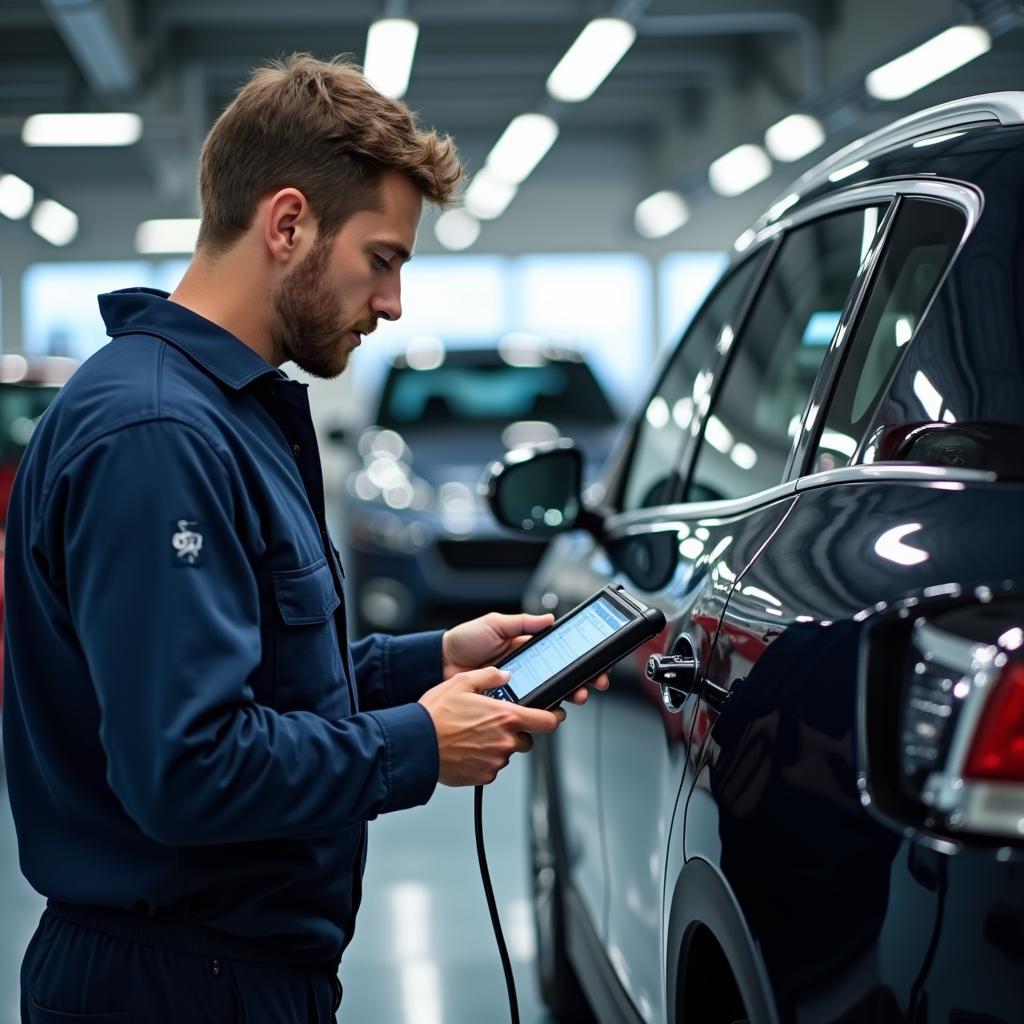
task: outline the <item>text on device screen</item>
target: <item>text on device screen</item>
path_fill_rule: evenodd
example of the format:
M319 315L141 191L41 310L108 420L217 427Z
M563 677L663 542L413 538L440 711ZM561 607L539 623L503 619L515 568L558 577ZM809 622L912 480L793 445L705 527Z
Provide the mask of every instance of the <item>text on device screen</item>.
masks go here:
M599 598L568 619L556 629L504 664L502 668L513 673L508 684L517 693L525 696L629 622L629 618L605 598Z

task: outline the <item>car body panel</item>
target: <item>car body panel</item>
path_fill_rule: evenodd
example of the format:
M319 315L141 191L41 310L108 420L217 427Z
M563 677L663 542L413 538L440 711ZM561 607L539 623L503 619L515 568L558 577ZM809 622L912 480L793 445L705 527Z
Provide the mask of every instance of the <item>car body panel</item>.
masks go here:
M744 1015L757 1024L1002 1024L1024 1021L1024 844L1016 837L974 834L939 816L901 819L872 800L873 773L895 770L865 760L865 738L875 734L877 704L864 711L865 671L885 660L894 707L911 692L907 643L887 657L878 623L947 600L961 606L1006 601L1024 589L1024 245L1024 126L956 122L952 110L920 119L920 132L871 141L866 165L838 183L810 174L756 226L739 260L763 260L729 322L737 329L696 370L692 423L664 477L679 484L656 492L650 508L616 513L644 418L664 416L648 399L631 422L630 435L610 461L605 483L613 507L594 525L553 545L534 579L535 592L559 607L614 579L667 614L664 633L612 672L613 687L588 712L584 768L573 722L543 746L556 785L573 776L559 811L576 843L584 839L602 853L569 869L567 904L578 919L570 953L601 1022L727 1022ZM697 453L711 438L708 430L736 359L793 232L834 213L877 207L875 234L865 227L859 267L845 302L822 306L837 317L778 484L732 501L666 504L691 491ZM719 953L722 986L734 986L745 1012L717 1018L714 1003L692 1009L693 976L711 961L689 959L707 935ZM693 695L668 694L641 673L641 655L672 653L684 639L701 662ZM837 458L823 458L825 429L853 382L856 416ZM924 282L898 294L907 237L923 222ZM903 336L885 320L885 361L867 364L890 301L913 303ZM1013 798L1024 822L1024 786L1013 784Z

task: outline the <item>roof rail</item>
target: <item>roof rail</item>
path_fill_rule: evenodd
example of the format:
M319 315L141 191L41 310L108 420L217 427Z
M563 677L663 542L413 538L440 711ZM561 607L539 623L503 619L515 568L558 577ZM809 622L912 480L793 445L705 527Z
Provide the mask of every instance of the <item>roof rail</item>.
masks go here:
M784 193L784 197L805 195L824 183L834 171L858 160L867 160L890 147L932 132L988 122L1009 125L1024 124L1024 91L1007 91L979 95L955 100L914 113L845 146L807 171ZM757 220L753 230L758 230L775 219L766 214ZM775 203L768 209L773 209L780 204Z

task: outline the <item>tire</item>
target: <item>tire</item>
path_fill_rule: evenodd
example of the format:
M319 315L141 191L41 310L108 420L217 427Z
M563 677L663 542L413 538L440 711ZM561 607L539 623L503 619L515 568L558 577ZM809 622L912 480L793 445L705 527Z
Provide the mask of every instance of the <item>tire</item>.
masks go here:
M528 833L529 837L532 901L537 945L536 968L542 998L553 1018L563 1024L596 1024L596 1020L583 993L567 954L564 905L564 852L561 845L560 820L552 792L547 758L535 756L532 760L529 776Z

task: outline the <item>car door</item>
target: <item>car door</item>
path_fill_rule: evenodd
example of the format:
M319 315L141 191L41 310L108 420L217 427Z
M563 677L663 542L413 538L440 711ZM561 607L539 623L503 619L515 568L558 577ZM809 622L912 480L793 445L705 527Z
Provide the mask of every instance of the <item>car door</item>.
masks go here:
M684 454L692 444L692 424L698 422L726 341L731 338L764 254L759 254L739 266L720 283L665 366L652 395L629 431L629 439L604 484L622 524L609 548L584 531L576 531L555 539L534 578L528 605L561 614L611 580L623 581L630 590L658 605L678 559L678 542L670 515L666 521L661 513L680 492ZM571 725L538 749L551 756L571 890L593 935L604 934L609 892L599 793L602 784L622 785L622 778L609 778L604 765L602 718L610 706L606 694L571 712ZM651 730L659 749L680 743L682 732L678 716L664 714L657 688L644 683L637 667L644 659L646 648L614 669L611 693L625 702L627 716L638 712L641 730ZM649 834L657 834L674 801L679 778L668 778L659 768L662 792L646 792L637 825L638 847L645 848ZM651 773L636 763L647 751L635 750L627 770L650 781ZM658 938L653 931L647 940L656 956ZM652 898L648 884L643 899Z
M858 286L888 204L874 203L824 216L785 234L778 243L750 309L734 339L721 379L705 400L698 446L677 505L661 514L661 525L672 524L675 570L666 588L648 596L670 616L667 648L693 656L702 668L713 664L720 619L732 587L787 515L795 499L795 486L786 477L823 359ZM675 964L664 945L651 949L651 934L662 940L664 887L672 887L682 868L682 847L671 848L672 812L651 813L648 795L673 798L687 788L682 744L668 744L640 721L643 698L653 706L662 696L654 684L627 681L610 694L603 712L601 813L610 881L606 941L613 964L620 958L619 976L644 1017L645 999L654 1007L654 1020L675 1009L661 1005L675 983ZM673 717L692 735L691 753L704 734L710 707L677 695L681 716L671 716L661 704L661 717ZM624 764L643 766L625 773Z
M789 436L796 443L789 473L797 489L781 522L774 518L751 562L737 573L707 670L705 696L713 694L712 726L685 816L685 856L716 865L765 964L781 1019L848 1019L888 1005L863 957L882 956L877 945L899 838L874 824L861 807L854 770L855 672L863 617L878 600L890 600L927 576L894 533L888 562L883 542L895 523L913 519L919 530L941 519L935 494L912 480L882 488L865 475L846 486L829 487L827 473L840 471L866 443L872 412L893 368L917 329L969 224L967 190L951 190L966 206L921 195L898 198L865 261L861 276L862 300L848 308L833 337L822 373L804 389L807 407ZM738 379L745 353L743 348L712 411L734 435L760 452L765 446L760 434L749 435ZM901 954L908 991L927 948L928 928L905 932ZM698 457L693 483L713 477L721 456L707 443ZM767 373L755 404L778 402L787 378ZM830 216L847 221L853 230L829 244L856 248L856 222L871 206ZM804 359L807 340L790 333L787 360L792 366ZM909 916L935 913L926 898L904 908ZM794 230L817 233L821 221ZM821 476L800 477L804 464ZM758 347L754 331L743 344Z

